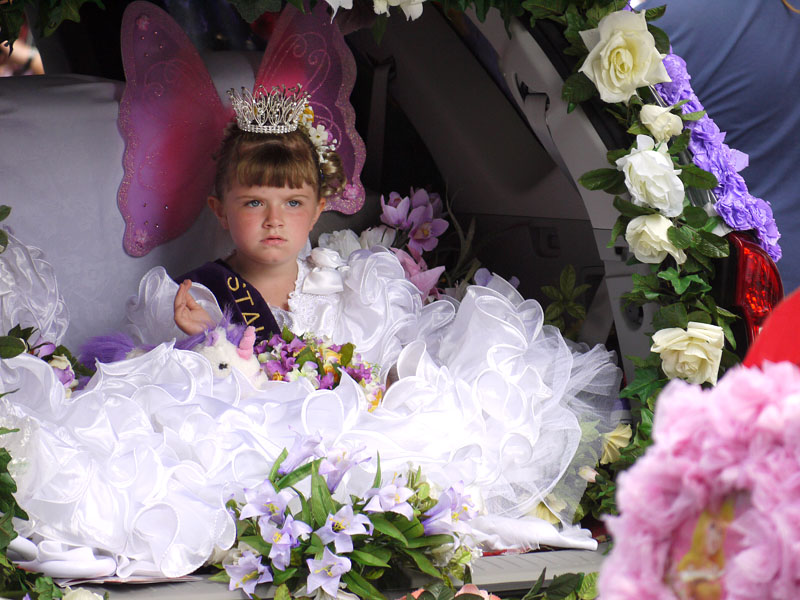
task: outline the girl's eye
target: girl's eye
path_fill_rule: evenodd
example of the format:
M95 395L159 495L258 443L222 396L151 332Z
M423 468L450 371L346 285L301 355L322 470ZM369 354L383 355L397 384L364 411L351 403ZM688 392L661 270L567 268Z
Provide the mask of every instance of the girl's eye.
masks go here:
M251 207L257 207L261 205L261 202L258 200L254 199L247 202L246 206Z
M301 201L294 199L292 199L288 201L288 205L291 207L297 207L301 206Z

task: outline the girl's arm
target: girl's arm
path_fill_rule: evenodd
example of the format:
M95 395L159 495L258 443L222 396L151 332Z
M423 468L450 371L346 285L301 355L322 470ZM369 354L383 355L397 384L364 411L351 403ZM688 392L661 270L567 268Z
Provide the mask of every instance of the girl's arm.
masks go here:
M194 299L190 293L192 282L187 279L181 283L175 297L174 304L174 320L177 326L185 333L191 335L195 335L215 326L216 324L210 316Z

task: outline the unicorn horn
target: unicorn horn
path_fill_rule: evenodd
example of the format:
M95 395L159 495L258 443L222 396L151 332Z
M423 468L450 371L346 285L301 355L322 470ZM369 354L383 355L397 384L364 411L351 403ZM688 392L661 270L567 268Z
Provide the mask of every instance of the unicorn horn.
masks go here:
M245 330L238 346L237 351L238 355L245 360L253 355L253 350L256 337L255 332L255 328L252 326L248 326Z

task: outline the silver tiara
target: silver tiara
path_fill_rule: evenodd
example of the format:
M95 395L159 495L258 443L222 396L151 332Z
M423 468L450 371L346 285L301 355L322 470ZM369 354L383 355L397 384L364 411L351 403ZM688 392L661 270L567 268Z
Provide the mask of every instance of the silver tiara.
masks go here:
M301 84L290 88L274 86L268 93L263 86L259 85L253 93L243 87L240 95L233 89L227 90L235 113L239 129L247 132L262 133L288 133L297 130L302 116L308 104L309 94L301 91Z
M314 112L309 101L310 95L302 90L302 86L298 84L290 88L274 86L269 92L260 84L253 93L243 87L240 95L233 89L228 90L239 129L246 132L279 134L293 132L300 128L310 140L316 150L320 164L327 162L327 153L336 149L338 144L322 123L314 125Z

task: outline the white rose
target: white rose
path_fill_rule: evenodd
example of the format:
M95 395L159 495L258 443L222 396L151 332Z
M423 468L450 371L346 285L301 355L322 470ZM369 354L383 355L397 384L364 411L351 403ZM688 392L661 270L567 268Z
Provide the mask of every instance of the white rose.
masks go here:
M665 144L660 145L654 151L655 143L652 137L638 134L636 147L627 155L616 161L617 168L624 173L626 186L630 193L634 204L655 209L668 217L676 217L682 213L685 191L683 183L678 176L679 170L675 169Z
M670 220L658 214L651 214L633 218L629 223L626 230L625 238L629 246L633 251L636 258L643 263L660 264L669 253L675 260L677 264L683 264L686 260L686 256L683 250L678 249L669 241L667 233L672 224Z
M723 329L715 325L689 321L686 331L680 328L670 328L657 331L654 335L651 351L661 354L663 372L670 378L678 377L695 384L709 382L716 385L724 340Z
M683 129L683 122L681 118L670 111L670 107L662 107L652 104L645 104L640 111L640 119L656 140L660 142L666 142L673 136L679 135Z
M396 234L396 230L385 225L369 228L362 232L359 238L360 246L365 249L369 249L375 246L381 246L389 248L395 240Z
M414 20L420 17L423 11L423 7L422 5L424 0L388 0L388 5L393 6L399 6L408 20ZM377 7L374 12L378 13ZM378 3L376 2L376 8Z
M63 600L103 600L103 597L98 594L94 593L82 588L72 589L67 587L67 592L62 596Z
M581 37L590 51L580 70L596 85L602 100L609 103L618 102L627 102L636 92L637 88L671 80L662 62L664 56L656 50L654 37L647 29L644 13L639 13L628 11L618 11L605 16L599 23L598 28L580 32Z
M339 253L342 259L346 261L349 257L351 253L362 248L362 246L357 235L350 228L329 233L324 233L319 236L318 243L318 247L334 250Z

